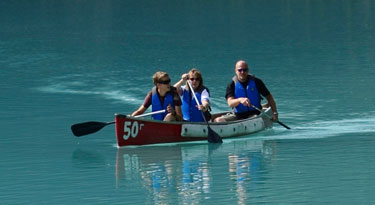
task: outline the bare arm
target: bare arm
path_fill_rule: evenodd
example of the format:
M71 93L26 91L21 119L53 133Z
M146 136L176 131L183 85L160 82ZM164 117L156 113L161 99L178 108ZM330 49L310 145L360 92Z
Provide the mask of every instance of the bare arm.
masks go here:
M209 97L210 97L208 92L209 91L205 90L201 93L201 103L202 101L201 105L197 106L198 109L203 111L207 111L208 110L210 105L209 101Z
M196 106L199 110L206 111L208 110L209 106L209 101L207 100L203 100L201 105Z
M203 100L202 103L202 105L204 108L208 108L209 104L209 101L207 100Z
M181 95L181 91L180 86L181 88L182 84L186 83L187 77L188 79L188 74L186 73L182 75L180 80L176 83L175 82L174 86L177 90L177 92L180 96Z
M175 117L177 121L182 121L183 117L182 119L182 113L181 106L175 106L175 110L176 114Z
M182 115L181 106L174 106L174 108L169 104L167 108L167 112L169 113L165 116L164 121L181 121L183 120Z
M273 120L277 121L278 120L278 116L276 103L272 95L273 94L268 94L270 95L266 96L268 102L273 112L272 116Z
M138 109L131 114L131 116L134 116L142 114L146 111L147 108L142 105L138 108Z
M251 103L249 99L245 97L238 98L230 97L227 100L228 106L233 108L238 106L239 104L243 104L245 106L250 106L250 102Z

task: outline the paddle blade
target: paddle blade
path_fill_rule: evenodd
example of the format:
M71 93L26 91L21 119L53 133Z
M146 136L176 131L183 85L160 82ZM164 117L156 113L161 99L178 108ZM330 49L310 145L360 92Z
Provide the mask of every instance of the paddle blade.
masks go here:
M292 129L283 123L279 121L277 121L278 123L287 129Z
M208 142L211 143L221 143L223 142L221 137L213 130L212 131L211 127L208 127Z
M115 123L113 122L109 122L111 123L105 122L107 123L102 122L98 122L90 121L91 122L87 122L75 124L71 126L71 129L74 135L78 137L86 135L97 132L105 126L109 124Z

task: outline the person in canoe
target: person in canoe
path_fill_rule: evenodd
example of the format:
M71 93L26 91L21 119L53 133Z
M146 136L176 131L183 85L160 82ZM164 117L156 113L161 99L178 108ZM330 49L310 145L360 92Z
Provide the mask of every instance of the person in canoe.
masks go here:
M220 122L231 121L240 119L244 119L254 115L260 114L260 112L251 106L253 106L262 109L261 100L263 99L262 96L266 98L268 102L266 106L271 106L272 112L273 112L272 117L273 121L278 121L278 115L277 110L276 103L272 95L265 85L262 80L249 73L249 68L247 63L242 60L236 61L235 70L235 75L232 80L227 87L226 92L226 97L228 105L232 108L234 108L234 112L219 117L214 120L216 122Z
M170 80L169 76L166 72L158 71L153 76L153 82L155 86L152 89L146 96L143 103L137 110L132 113L132 117L133 116L139 115L145 112L150 105L152 106L152 112L153 112L165 109L166 112L159 114L155 114L151 117L156 120L173 121L182 121L182 117L181 106L182 102L175 88L170 85L171 80Z
M210 96L209 91L203 84L203 80L201 72L198 69L194 68L189 71L189 72L182 75L181 80L177 82L174 86L176 88L179 95L182 96L182 106L183 120L193 122L204 122L203 115L202 117L201 111L203 111L206 121L209 121L211 117L210 111L210 105L209 101ZM187 83L187 80L190 80L192 87L200 105L197 104L191 92Z

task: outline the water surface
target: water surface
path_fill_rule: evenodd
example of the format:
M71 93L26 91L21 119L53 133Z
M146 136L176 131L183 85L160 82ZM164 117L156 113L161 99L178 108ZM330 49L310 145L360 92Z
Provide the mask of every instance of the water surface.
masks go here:
M0 92L1 148L0 167L0 201L5 204L65 204L69 203L88 204L198 204L301 203L370 204L375 202L374 148L375 118L374 96L375 56L375 3L369 0L317 1L300 0L242 1L136 1L19 1L0 1ZM239 58L249 62L251 72L264 81L277 101L280 120L292 128L288 130L276 124L272 129L234 140L225 139L223 144L216 146L205 142L125 148L116 148L114 128L109 126L97 133L79 138L74 137L69 129L72 124L87 121L112 121L115 113L127 114L137 109L152 86L151 75L158 70L168 71L174 83L193 66L200 69L212 96L212 107L215 112L228 110L224 96L226 87L233 75L234 64Z

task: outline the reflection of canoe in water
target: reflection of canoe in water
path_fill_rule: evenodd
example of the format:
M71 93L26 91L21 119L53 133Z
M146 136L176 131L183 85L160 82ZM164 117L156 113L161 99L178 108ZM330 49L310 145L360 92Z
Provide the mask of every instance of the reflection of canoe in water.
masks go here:
M169 147L162 147L141 147L126 149L128 148L121 148L117 149L116 166L116 176L117 180L121 179L125 179L137 181L142 173L142 170L149 170L149 167L154 167L157 165L163 164L167 161L171 161L175 160L177 161L181 160L181 148L177 146Z
M160 170L167 170L169 174L176 175L180 175L184 165L187 162L195 161L200 162L205 162L209 160L209 156L223 144L209 144L205 143L203 144L195 143L193 144L181 144L170 146L144 146L129 148L126 147L117 149L116 166L116 180L125 180L136 181L146 175L160 174Z
M119 114L116 114L115 118L118 147L132 145L142 145L162 143L184 142L188 141L207 140L208 131L206 123L196 122L168 122L146 119L141 119ZM263 114L262 114L245 119L220 123L210 123L210 127L222 138L231 138L246 135L260 131L272 126L272 121ZM270 115L271 109L269 108L264 112Z
M128 190L137 190L142 189L147 192L147 196L152 196L152 201L146 197L144 202L147 204L170 204L166 202L170 199L178 196L182 202L188 198L190 202L199 200L202 196L202 190L207 190L204 192L209 193L210 186L206 186L211 181L211 175L207 166L210 154L223 144L207 144L205 141L204 144L179 144L171 146L142 146L129 148L127 147L117 149L116 166L116 183L118 187L122 187ZM177 195L170 187L176 187L176 190L180 190Z
M247 176L251 176L248 172L256 166L259 168L261 163L262 158L267 158L273 155L272 141L268 144L261 140L240 140L225 144L191 143L184 143L171 146L151 146L125 147L117 149L116 166L116 181L118 186L126 186L133 188L138 186L145 187L152 193L157 189L151 188L156 185L163 190L171 184L180 187L179 190L186 188L191 191L197 188L202 188L195 193L201 192L204 187L211 187L212 179L211 172L217 172L228 171L228 175L233 179L241 176L235 176L241 172L237 170L242 169L241 173L246 172ZM215 162L219 162L220 166L212 166ZM186 190L183 194L189 194ZM241 166L245 164L250 166Z

